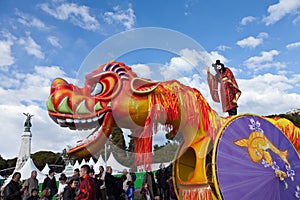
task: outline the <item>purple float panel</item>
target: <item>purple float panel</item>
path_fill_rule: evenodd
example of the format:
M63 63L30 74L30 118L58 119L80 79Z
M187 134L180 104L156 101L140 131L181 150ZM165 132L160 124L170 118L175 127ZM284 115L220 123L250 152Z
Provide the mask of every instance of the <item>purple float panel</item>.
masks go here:
M223 132L218 141L215 160L216 166L216 174L220 192L224 200L251 199L277 200L300 199L300 160L298 155L293 146L282 132L270 122L262 118L255 116L241 116L230 122Z

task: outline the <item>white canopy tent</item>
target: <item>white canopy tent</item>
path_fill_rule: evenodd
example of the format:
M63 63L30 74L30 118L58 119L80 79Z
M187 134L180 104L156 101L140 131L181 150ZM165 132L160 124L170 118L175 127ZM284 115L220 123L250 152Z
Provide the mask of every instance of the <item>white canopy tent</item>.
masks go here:
M70 162L66 167L65 165L65 168L62 173L64 173L67 177L71 177L73 174L73 170L74 168L71 164Z
M94 168L95 163L92 157L91 156L87 164L90 166L93 166Z
M86 164L88 164L84 158L80 164L80 167Z
M128 171L130 168L123 165L118 162L113 155L113 153L111 153L107 161L106 166L111 166L113 171L112 173L114 174L121 173L125 168Z
M80 165L78 160L76 160L74 166L73 164L73 169L77 169L76 168L80 169Z
M49 165L48 164L47 162L46 164L41 172L44 174L48 174L50 169Z
M106 164L101 155L100 155L97 161L94 166L95 173L98 174L99 172L99 167L102 166L103 166L105 170Z
M27 179L31 177L31 173L33 170L37 171L37 178L40 184L41 183L42 183L46 177L47 176L43 173L36 167L31 158L28 158L28 159L22 168L16 171L16 172L20 172L21 174L21 179L23 180Z

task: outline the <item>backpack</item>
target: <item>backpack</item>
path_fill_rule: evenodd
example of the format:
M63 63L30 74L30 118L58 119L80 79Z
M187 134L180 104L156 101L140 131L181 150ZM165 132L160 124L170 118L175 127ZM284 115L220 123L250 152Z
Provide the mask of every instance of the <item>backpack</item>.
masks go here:
M130 172L132 183L134 183L136 179L136 174L134 172Z

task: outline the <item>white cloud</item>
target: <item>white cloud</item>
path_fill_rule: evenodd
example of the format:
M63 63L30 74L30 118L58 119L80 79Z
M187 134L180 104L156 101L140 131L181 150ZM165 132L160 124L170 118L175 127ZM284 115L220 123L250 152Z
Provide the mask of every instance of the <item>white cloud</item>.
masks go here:
M250 36L247 38L241 40L236 43L238 45L243 48L247 47L254 48L259 45L263 43L263 39L267 38L268 36L268 34L263 32L261 33L256 37Z
M241 25L245 25L249 23L254 21L255 19L256 21L256 18L252 16L248 16L243 18L242 19L240 23Z
M51 45L55 47L62 48L62 47L59 42L58 38L53 36L49 36L47 39L50 43Z
M179 52L180 56L172 57L169 62L164 65L164 66L160 68L160 73L164 78L164 80L175 79L182 76L182 74L192 74L196 72L198 72L203 73L201 72L204 68L205 70L206 65L211 65L212 61L211 60L211 55L205 51L199 51L192 49L183 49Z
M124 26L126 30L132 29L135 25L136 17L133 9L130 4L129 7L127 10L122 10L119 6L115 6L113 9L113 12L105 12L104 15L104 19L106 23L111 24L115 23L120 24Z
M19 86L20 85L20 81L14 78L8 77L8 76L4 74L0 74L0 80L1 78L0 84L0 88L4 88L5 89L10 88L14 88ZM1 94L1 90L0 92Z
M100 25L96 18L90 14L89 7L85 6L80 6L74 3L64 3L54 8L50 8L48 4L42 4L41 3L40 8L44 11L57 19L62 20L70 20L73 24L87 30L97 31L96 30L100 29Z
M300 47L300 42L293 42L295 43L291 43L287 45L286 46L287 49L291 49Z
M44 58L44 54L41 49L40 45L37 44L30 35L31 34L27 33L27 37L25 38L20 38L18 41L18 43L24 47L26 51L29 55L32 55L40 59L42 59Z
M31 27L35 27L41 29L45 29L47 28L45 24L40 20L28 14L26 14L18 10L15 11L17 12L15 12L18 17L19 15L18 22L20 23L24 25L24 26Z
M226 49L230 49L232 48L224 45L221 45L217 47L217 50L221 51L225 51Z
M248 80L239 79L237 81L242 92L241 98L239 100L239 113L252 113L262 115L278 114L287 112L295 108L300 108L300 94L293 93L289 93L288 90L293 89L295 82L283 75L275 75L267 73L268 74L261 75Z
M135 64L130 66L132 69L137 75L137 76L142 77L151 77L152 73L152 72L149 66L145 64Z
M14 64L15 60L12 54L11 48L14 43L13 44L13 40L10 36L4 40L0 40L0 70L7 70L7 67L13 64Z
M274 62L274 57L278 55L279 55L279 51L275 50L270 50L272 51L265 52L267 51L261 52L261 56L255 56L251 57L244 62L244 65L251 69L253 69L257 71L260 70L273 67L277 68L277 69L286 67L287 66L283 63L278 62Z
M279 3L269 6L268 11L269 15L268 16L263 18L263 22L268 26L275 23L280 20L286 15L289 14L293 14L297 12L297 11L300 7L300 1L296 0L279 0Z

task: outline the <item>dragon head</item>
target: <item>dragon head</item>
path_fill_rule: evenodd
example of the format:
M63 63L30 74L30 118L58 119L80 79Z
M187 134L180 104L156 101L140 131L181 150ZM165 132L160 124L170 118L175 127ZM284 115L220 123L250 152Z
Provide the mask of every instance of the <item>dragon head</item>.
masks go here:
M51 83L50 95L47 102L48 113L52 120L62 127L67 127L73 130L92 130L92 132L87 138L68 150L68 154L80 157L88 157L98 152L104 145L111 132L114 125L125 128L134 129L143 125L148 114L147 103L147 94L156 88L159 83L136 77L135 73L130 70L132 69L121 62L113 61L100 66L85 76L85 83L83 89L71 84L61 78L57 78Z

